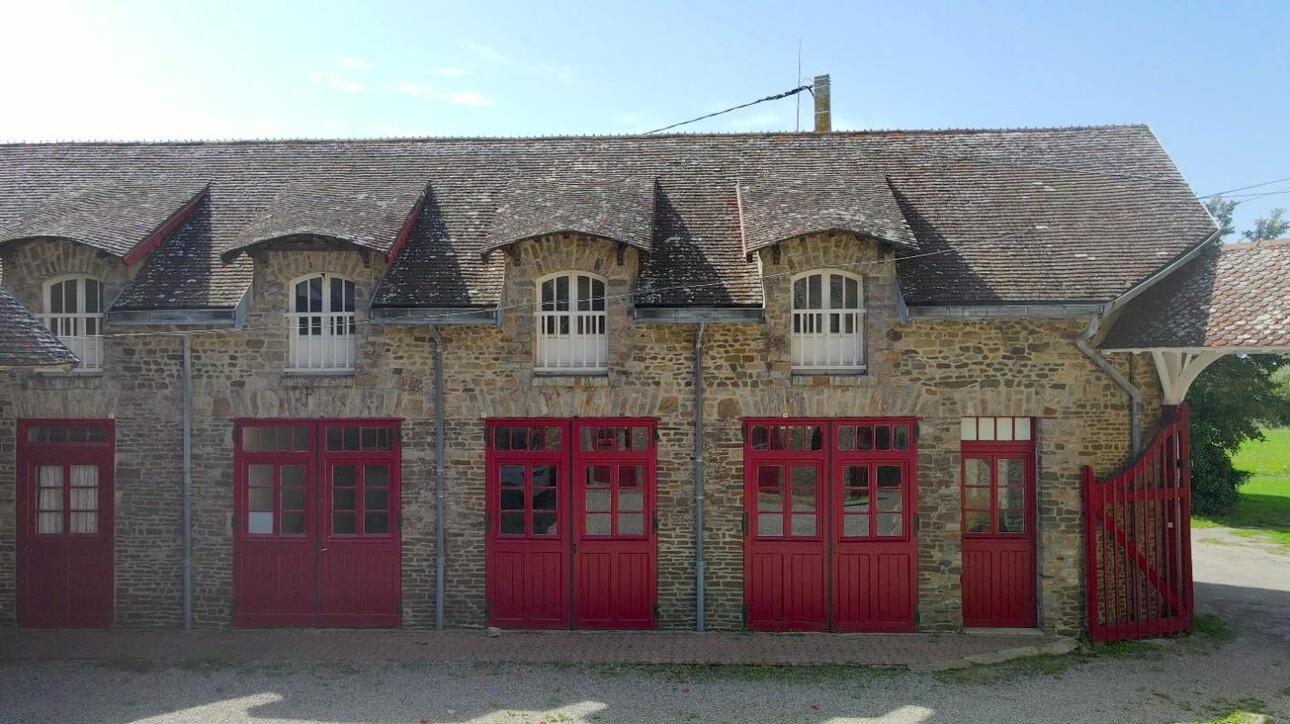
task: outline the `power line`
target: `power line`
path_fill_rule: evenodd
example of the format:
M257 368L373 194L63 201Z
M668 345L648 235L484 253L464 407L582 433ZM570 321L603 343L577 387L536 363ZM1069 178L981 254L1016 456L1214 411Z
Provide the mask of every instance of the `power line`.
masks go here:
M812 91L812 85L804 85L787 91L712 113L645 132L643 135L647 135L657 133L693 123L765 102L777 100L798 94L804 91Z
M1239 191L1257 188L1283 182L1290 181L1290 177L1287 177L1278 179L1254 184L1237 188L1230 189L1225 191L1198 197L1203 199L1218 196L1222 196Z

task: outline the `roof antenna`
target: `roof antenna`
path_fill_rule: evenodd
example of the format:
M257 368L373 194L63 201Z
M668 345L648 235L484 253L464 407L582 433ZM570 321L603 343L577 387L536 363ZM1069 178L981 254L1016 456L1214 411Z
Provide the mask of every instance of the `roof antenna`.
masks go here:
M801 65L802 43L799 38L799 44L797 58L797 72L795 82L795 84L801 82ZM796 132L800 132L800 105L801 97L799 93L796 98Z

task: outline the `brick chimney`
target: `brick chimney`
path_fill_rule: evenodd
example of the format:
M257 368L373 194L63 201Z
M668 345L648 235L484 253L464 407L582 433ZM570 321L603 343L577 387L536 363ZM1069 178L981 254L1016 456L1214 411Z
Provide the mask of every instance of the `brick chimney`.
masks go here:
M828 74L815 77L813 89L814 93L815 122L814 129L816 133L826 133L831 131L830 79Z

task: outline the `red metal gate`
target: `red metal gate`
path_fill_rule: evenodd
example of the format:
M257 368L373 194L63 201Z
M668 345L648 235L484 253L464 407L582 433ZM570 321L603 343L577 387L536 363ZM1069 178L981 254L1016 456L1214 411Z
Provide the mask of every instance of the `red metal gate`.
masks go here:
M1034 627L1037 615L1035 462L1034 445L1032 441L963 442L962 451L962 571L961 575L963 622L965 627Z
M399 528L400 478L399 423L387 420L335 421L254 420L237 422L235 464L234 624L240 626L281 626L394 627L400 624L401 556Z
M1165 413L1170 420L1137 460L1128 468L1104 481L1096 481L1091 468L1084 466L1086 569L1090 639L1095 642L1156 636L1186 631L1192 626L1193 596L1190 544L1190 450L1189 417L1185 404Z
M654 492L656 453L653 420L627 419L587 420L524 419L488 421L487 481L486 593L489 625L514 628L585 628L650 629L656 626L656 527Z
M893 418L820 420L775 419L747 420L745 440L745 601L747 626L759 630L912 631L916 625L917 589L917 542L914 534L916 502L914 420Z
M17 547L17 612L20 625L32 627L106 627L112 624L114 595L113 479L114 459L114 422L110 420L18 420Z

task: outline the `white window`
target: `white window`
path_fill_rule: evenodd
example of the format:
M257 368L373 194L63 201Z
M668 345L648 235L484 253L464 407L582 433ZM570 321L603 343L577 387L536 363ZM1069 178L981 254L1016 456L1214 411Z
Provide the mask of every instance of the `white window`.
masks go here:
M593 373L607 371L607 351L605 283L603 279L585 274L562 274L539 281L540 293L537 314L537 348L536 371L543 372Z
M793 369L815 371L861 371L865 368L863 287L860 278L843 272L829 271L808 273L793 278L793 291L791 355Z
M58 279L45 284L44 314L40 315L42 320L81 361L80 371L98 371L102 369L103 357L103 283L91 277L76 276Z
M289 341L287 370L303 372L344 372L353 370L355 354L355 282L336 275L320 274L295 281L292 285L291 311L288 315Z

